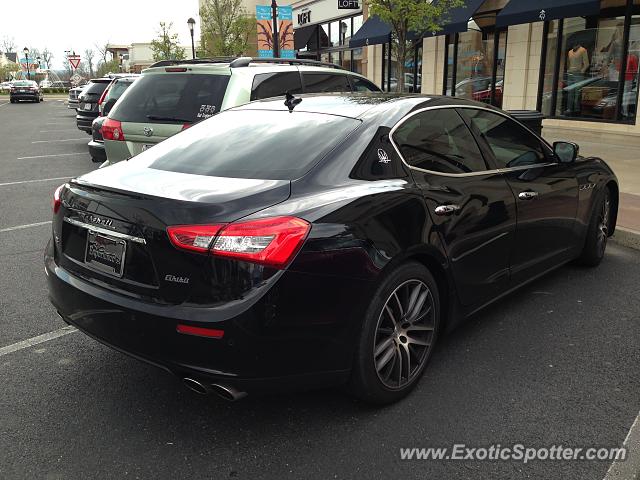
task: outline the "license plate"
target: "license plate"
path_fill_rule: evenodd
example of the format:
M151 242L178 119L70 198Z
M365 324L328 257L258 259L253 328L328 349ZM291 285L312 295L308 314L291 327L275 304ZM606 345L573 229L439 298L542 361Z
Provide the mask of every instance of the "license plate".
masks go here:
M22 89L20 90L19 91L19 92L24 93L28 92L27 91L27 90Z
M143 144L142 149L142 151L145 151L154 146L154 144Z
M126 241L114 238L89 230L87 237L87 242L85 254L85 263L92 268L111 275L122 277L124 267L124 263L126 248Z
M92 105L91 103L88 103L84 104L84 110L86 111L90 111L92 109Z

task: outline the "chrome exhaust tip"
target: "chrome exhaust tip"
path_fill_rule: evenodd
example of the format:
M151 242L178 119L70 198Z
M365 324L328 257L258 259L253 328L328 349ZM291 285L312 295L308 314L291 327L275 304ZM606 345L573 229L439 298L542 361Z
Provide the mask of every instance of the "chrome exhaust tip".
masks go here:
M210 385L212 392L224 399L231 402L239 400L247 396L247 392L240 391L231 386L219 384L212 384Z
M190 378L186 377L182 379L185 386L196 393L201 395L205 395L209 393L209 391L206 386L197 380Z

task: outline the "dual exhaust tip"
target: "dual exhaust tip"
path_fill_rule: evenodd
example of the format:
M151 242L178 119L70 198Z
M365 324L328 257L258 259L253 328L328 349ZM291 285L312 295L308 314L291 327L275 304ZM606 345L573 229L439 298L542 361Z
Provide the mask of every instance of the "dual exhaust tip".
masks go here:
M191 390L201 395L205 395L213 393L226 400L231 402L239 400L245 397L248 393L240 391L229 385L213 383L215 384L202 383L198 380L184 376L183 381L184 385Z

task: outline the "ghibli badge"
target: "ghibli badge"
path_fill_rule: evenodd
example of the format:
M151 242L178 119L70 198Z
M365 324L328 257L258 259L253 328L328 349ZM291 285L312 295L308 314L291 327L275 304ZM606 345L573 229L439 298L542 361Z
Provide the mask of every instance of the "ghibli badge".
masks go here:
M188 284L190 279L187 277L181 277L169 274L168 273L165 277L165 281L171 282L175 283Z

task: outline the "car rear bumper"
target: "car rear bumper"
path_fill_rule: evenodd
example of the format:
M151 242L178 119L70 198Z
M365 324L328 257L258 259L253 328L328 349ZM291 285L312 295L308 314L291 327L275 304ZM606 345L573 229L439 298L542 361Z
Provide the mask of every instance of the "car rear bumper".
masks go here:
M105 150L103 142L93 140L88 143L88 147L90 155L91 155L92 159L98 160L103 162L107 159Z
M273 305L274 301L268 293L239 314L230 317L221 311L224 307L190 307L153 304L114 293L68 272L55 263L51 241L45 254L45 266L51 302L64 320L99 341L117 350L167 370L180 377L188 377L211 383L224 383L242 391L266 391L293 390L343 384L348 378L355 344L353 322L349 319L343 302L323 302L318 296L317 283L311 285L308 276L286 272L274 282L286 282L279 289L279 300L288 305ZM176 331L178 323L225 331L223 337L218 339L183 334ZM345 292L348 287L342 279L315 279L328 286L327 294ZM366 286L359 282L351 282L356 296ZM309 304L313 299L324 304L316 308ZM281 319L275 314L281 309ZM297 314L291 314L292 307Z
M93 120L99 115L96 113L92 115L90 114L82 114L78 113L76 117L77 128L91 134L91 128Z
M33 100L31 101L39 100L40 96L38 93L17 93L15 94L10 94L10 99L17 100Z

